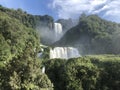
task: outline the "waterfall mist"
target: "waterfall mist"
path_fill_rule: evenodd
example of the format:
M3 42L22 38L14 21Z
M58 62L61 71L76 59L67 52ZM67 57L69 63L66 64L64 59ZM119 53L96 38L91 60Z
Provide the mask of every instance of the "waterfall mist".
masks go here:
M49 29L48 27L40 26L38 26L37 29L36 29L40 37L41 43L45 45L49 45L53 43L54 43L54 31Z
M54 23L54 28L51 29L47 27L42 26L38 27L37 28L38 33L39 33L41 38L41 42L45 45L51 45L55 42L59 40L60 40L60 39L63 35L64 34L62 25L59 23ZM51 48L49 54L50 52L50 59L59 58L67 59L71 58L80 57L79 50L78 52L77 48L71 47L56 47L58 46L54 47L52 50Z
M36 28L37 31L41 39L41 43L45 45L50 45L57 41L63 36L62 25L59 23L54 23L54 28L50 28L46 26L41 26L41 25Z

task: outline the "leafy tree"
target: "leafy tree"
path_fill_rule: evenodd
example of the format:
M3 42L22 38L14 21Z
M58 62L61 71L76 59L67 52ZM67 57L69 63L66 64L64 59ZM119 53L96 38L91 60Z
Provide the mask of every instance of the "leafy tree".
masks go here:
M4 66L11 57L11 54L10 47L7 43L2 35L0 33L0 68L3 64Z
M42 73L41 68L41 64L39 59L37 59L37 54L39 50L40 41L38 35L37 37L37 33L31 28L29 28L23 25L19 20L14 18L15 17L11 17L5 13L4 13L0 11L0 50L0 89L3 90L34 90L47 89L52 90L53 88L53 86L51 82L48 78L46 74Z
M63 69L63 67L66 61L61 59L55 59L51 60L45 60L47 61L43 62L43 66L44 64L46 68L46 73L50 79L51 81L51 83L52 81L54 85L54 89L57 90L62 90L64 85L62 80L61 75L63 75L63 71L62 73Z
M64 75L65 79L64 77L65 82L65 90L94 90L96 85L97 80L99 76L99 69L91 63L89 62L90 61L83 58L79 58L81 59L72 59L67 62L64 69L65 71L64 70L65 76Z

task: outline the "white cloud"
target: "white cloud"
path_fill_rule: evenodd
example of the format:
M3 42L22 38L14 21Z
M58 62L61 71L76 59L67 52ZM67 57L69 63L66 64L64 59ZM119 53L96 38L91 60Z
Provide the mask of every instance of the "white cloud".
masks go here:
M118 22L119 21L120 23L120 0L53 0L53 2L51 4L52 10L53 8L56 12L57 11L59 19L60 18L68 18L73 17L71 18L79 17L81 13L86 12L84 13L91 14L97 14L104 18L109 19L107 20L111 20L111 17L114 22L117 19L114 20L113 17L117 17L119 20L117 20Z

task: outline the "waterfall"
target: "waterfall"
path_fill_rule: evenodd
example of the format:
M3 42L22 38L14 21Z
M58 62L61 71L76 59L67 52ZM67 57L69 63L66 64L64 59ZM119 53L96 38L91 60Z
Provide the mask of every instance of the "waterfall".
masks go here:
M63 32L62 29L62 25L59 23L54 23L54 27L55 37L55 41L59 40L61 37Z
M45 73L45 67L42 67L42 73Z
M78 52L77 48L69 47L56 47L52 49L50 49L50 59L58 58L67 59L71 58L80 57L79 50Z
M79 50L78 52L77 48L71 47L56 47L52 49L50 49L50 59L58 58L67 59L71 58L80 57ZM55 41L59 40L63 34L62 25L59 23L54 23L54 27L55 37Z

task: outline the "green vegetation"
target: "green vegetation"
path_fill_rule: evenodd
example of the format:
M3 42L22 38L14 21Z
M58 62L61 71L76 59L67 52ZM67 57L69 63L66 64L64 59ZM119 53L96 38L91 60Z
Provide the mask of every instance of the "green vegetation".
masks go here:
M46 66L46 73L53 83L55 88L55 90L119 90L120 88L120 56L112 55L93 55L91 56L85 56L83 57L70 59L66 61L66 60L57 59L51 60L49 60L45 62L44 61L44 65Z
M120 24L115 23L113 22L107 21L102 19L96 15L94 15L86 16L84 13L80 18L78 25L77 25L66 32L66 33L62 38L61 40L55 43L56 45L57 47L57 45L66 46L74 46L79 48L79 49L82 53L82 54L86 55L87 54L119 54L120 52Z
M54 25L53 27L54 23L54 19L50 16L46 15L43 16L37 15L26 14L28 13L26 12L21 9L20 8L16 10L12 9L10 9L0 6L0 12L2 12L6 13L9 17L14 18L20 21L20 23L21 23L27 27L37 29L37 31L40 35L42 45L43 44L47 44L48 46L48 43L44 41L48 40L49 42L49 38L42 38L44 37L40 34L41 32L39 31L45 32L46 28L49 30L47 32L52 29L53 29Z
M18 19L21 23L28 27L35 28L38 26L45 26L51 28L53 27L53 18L51 16L45 15L46 16L35 15L27 14L27 12L26 12L21 9L20 8L16 10L12 9L10 9L0 6L0 11L5 13L10 17Z
M52 88L53 86L51 82L48 78L46 74L42 73L42 69L41 71L42 66L41 63L39 59L37 59L37 54L40 48L40 41L38 36L35 31L35 30L31 29L33 28L27 27L23 24L22 24L20 20L15 18L15 17L10 16L8 12L0 11L0 90L49 90L47 89L51 90L54 88ZM10 12L12 13L11 10Z
M45 25L46 26L51 27L52 18L48 16L35 16L28 14L20 9L16 10L4 8L5 7L0 6L0 90L120 90L120 55L90 55L78 58L74 58L67 60L59 59L55 59L49 60L49 53L48 53L50 48L45 46L40 45L40 41L38 36L35 30L34 30L37 24ZM117 54L120 53L119 41L120 39L120 25L115 23L109 22L102 19L95 15L88 16L82 15L78 25L69 30L61 40L63 40L62 45L65 40L69 44L74 46L74 43L81 46L86 53L113 53ZM41 61L37 56L40 49L43 53L43 57ZM45 73L42 73L42 68L44 65L46 69ZM42 51L43 47L45 49Z
M52 82L53 82L54 86L54 90L66 90L62 87L64 87L64 85L63 81L64 83L63 78L60 77L63 75L62 71L61 71L66 61L64 60L58 59L54 59L52 60L47 60L42 63L45 65L46 69L46 73Z

